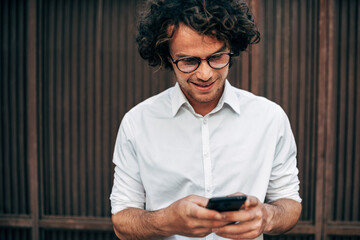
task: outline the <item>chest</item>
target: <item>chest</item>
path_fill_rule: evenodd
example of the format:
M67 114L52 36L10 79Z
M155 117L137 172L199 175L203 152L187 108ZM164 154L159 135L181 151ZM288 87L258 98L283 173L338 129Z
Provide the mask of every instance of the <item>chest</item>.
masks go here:
M249 193L257 183L258 175L262 177L262 181L266 183L271 167L272 159L274 155L276 139L276 132L270 127L266 127L262 124L254 122L245 122L238 118L233 119L229 118L195 118L185 123L174 119L170 121L148 121L147 131L142 133L140 146L137 151L141 177L143 181L149 206L156 205L159 197L163 199L168 199L169 203L191 194L195 194L208 197L226 195L239 191Z

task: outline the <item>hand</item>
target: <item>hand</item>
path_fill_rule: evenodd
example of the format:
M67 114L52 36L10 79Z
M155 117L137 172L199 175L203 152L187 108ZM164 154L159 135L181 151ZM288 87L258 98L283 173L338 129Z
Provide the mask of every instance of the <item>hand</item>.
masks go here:
M213 228L220 228L224 226L230 222L228 221L224 221L222 214L216 211L207 209L205 207L209 199L199 196L191 195L175 202L168 207L164 209L164 214L168 221L167 231L172 232L170 233L175 234L192 237L204 237L211 233Z
M223 212L224 217L224 221L235 222L237 223L228 225L218 228L214 228L213 231L218 235L225 238L238 239L249 239L256 238L264 232L267 222L268 217L268 213L265 204L261 203L256 197L251 196L247 196L247 199L242 208L238 211L227 212ZM235 194L236 195L245 195L240 193Z

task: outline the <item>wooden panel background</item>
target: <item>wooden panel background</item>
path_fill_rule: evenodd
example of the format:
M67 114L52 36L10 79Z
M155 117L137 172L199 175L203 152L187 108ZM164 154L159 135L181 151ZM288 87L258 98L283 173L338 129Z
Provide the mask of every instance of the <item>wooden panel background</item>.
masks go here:
M335 146L331 152L333 163L333 169L332 173L333 181L331 185L335 187L333 193L330 214L331 221L343 221L347 222L356 221L360 221L360 183L359 175L360 169L360 163L359 159L360 153L360 133L359 124L360 118L359 97L358 95L360 87L359 81L360 73L359 65L360 57L359 31L360 15L359 16L360 5L359 1L336 1L335 13L336 15L335 23L339 33L334 40L336 48L334 52L335 59L339 59L339 63L334 70L334 100L334 107L333 111L334 115L333 121L334 133L333 143Z
M0 91L1 120L0 141L0 152L1 156L0 167L0 212L3 214L9 214L24 215L29 214L28 173L26 163L26 123L27 119L26 112L26 83L26 22L24 16L26 16L26 6L25 1L14 2L10 1L6 1L1 4L0 14L1 28L0 44L1 48L0 73L1 80Z
M300 0L288 1L269 0L262 2L251 1L256 16L263 16L257 18L262 40L259 44L252 47L248 52L244 53L230 73L229 79L236 86L266 97L281 105L288 114L298 147L298 165L300 169L301 191L304 208L301 219L308 222L314 221L315 214L316 162L316 133L317 107L315 103L317 98L317 90L316 80L317 70L316 61L317 29L315 20L318 16L318 3L311 0Z
M0 4L0 44L1 48L0 69L0 104L1 110L0 150L0 239L115 239L110 220L109 194L111 190L113 169L111 161L113 147L119 124L124 114L137 103L173 85L172 73L149 68L140 58L135 45L136 15L139 1L111 0L60 0L3 0ZM300 192L303 199L303 210L300 223L288 234L265 239L360 239L360 233L360 173L360 134L359 130L360 108L359 90L360 48L359 44L360 0L249 0L262 36L262 41L237 58L230 71L229 80L234 85L270 99L281 105L289 116L298 146L298 160L301 184Z

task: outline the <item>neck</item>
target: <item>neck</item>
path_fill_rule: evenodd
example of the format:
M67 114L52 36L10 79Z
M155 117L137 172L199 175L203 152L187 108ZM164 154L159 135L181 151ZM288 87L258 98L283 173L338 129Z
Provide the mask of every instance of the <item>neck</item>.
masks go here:
M220 97L216 99L215 99L210 102L198 102L192 99L188 98L189 102L193 108L196 113L201 115L204 116L211 112L217 105L220 99Z

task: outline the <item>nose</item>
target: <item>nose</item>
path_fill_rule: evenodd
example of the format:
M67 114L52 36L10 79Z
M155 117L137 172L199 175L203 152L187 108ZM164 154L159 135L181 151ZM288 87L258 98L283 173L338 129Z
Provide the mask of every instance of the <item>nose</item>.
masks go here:
M197 70L196 71L196 76L198 79L206 82L207 81L213 76L213 70L209 65L206 60L202 60Z

